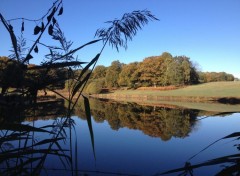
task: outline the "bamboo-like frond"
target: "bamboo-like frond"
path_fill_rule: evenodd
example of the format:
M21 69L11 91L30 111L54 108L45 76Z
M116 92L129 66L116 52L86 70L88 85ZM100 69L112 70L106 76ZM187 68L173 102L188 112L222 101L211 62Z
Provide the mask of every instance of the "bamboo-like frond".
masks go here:
M148 24L149 20L159 20L153 15L152 15L150 11L146 10L141 10L143 11L134 11L131 13L125 13L121 19L116 19L112 21L105 22L111 24L109 28L105 28L99 29L96 32L95 36L99 37L104 39L104 41L108 40L109 44L113 47L114 47L118 50L119 47L123 47L127 50L127 44L128 40L132 40L133 36L135 36L138 30L142 28L144 25Z

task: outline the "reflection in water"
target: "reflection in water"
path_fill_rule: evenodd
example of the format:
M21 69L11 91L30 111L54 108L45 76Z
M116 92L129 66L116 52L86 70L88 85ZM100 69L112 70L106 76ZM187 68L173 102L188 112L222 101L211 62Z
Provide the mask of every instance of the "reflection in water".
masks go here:
M1 145L0 161L1 175L39 175L44 167L46 161L51 155L51 159L58 158L61 162L63 166L71 166L72 160L70 150L63 148L64 141L68 138L71 138L71 129L74 125L74 121L70 118L59 118L59 116L65 113L64 101L60 100L55 101L41 102L34 105L23 106L25 105L17 106L2 106L0 110L1 114L0 119L1 123L0 128L0 147ZM35 125L34 121L45 118L53 118L53 121L42 126Z
M82 170L83 162L95 162L103 163L106 162L110 165L110 159L106 161L107 156L100 157L102 154L107 153L105 143L114 139L110 138L102 141L104 147L95 149L103 152L97 155L95 160L86 158L82 161L79 152L85 146L79 146L79 131L82 130L78 127L79 123L77 118L67 117L65 115L67 111L62 100L55 100L57 101L40 102L33 106L16 106L12 107L2 106L0 108L0 175L50 175L54 174L67 175L76 175L89 173L93 175L97 173L100 175L118 175L119 168L114 170L110 167L101 172L95 168L89 168ZM149 153L143 156L144 160L149 161L146 157L156 155L155 161L162 157L161 164L155 166L159 170L164 171L174 167L169 167L168 160L172 154L171 148L177 151L181 151L181 143L175 143L180 146L170 146L169 141L182 140L188 136L199 122L198 116L210 115L202 111L177 108L170 106L156 107L139 105L135 103L126 103L122 104L110 101L102 101L91 98L90 103L92 116L95 122L104 124L106 121L114 131L122 131L119 129L132 129L142 132L147 135L140 135L147 137L148 142L149 140L159 138L163 140L157 140L159 144L155 144L157 149L152 152L150 152L146 145L144 146ZM74 113L82 119L86 119L86 117L81 100ZM214 161L220 163L233 161L234 156L235 163L239 162L239 157L234 155L230 157L220 158ZM191 172L195 168L199 168L206 165L212 165L216 164L212 161L209 163L205 163L197 165L186 165ZM123 147L125 145L129 147L127 140L126 143L119 143L121 150L117 150L121 156L127 157ZM137 153L142 148L133 144L136 152L135 158L140 157L145 152ZM133 168L122 165L127 168L125 172L128 175ZM136 172L140 174L149 173L151 165L145 168L149 172ZM112 153L110 158L114 162L119 163ZM167 153L159 153L166 150L164 147L167 143ZM165 173L177 173L176 169ZM239 138L238 133L231 137ZM188 152L179 156L191 155ZM177 171L185 171L186 167L180 169ZM132 131L129 131L127 135L131 135ZM141 162L136 158L136 163ZM182 161L179 165L185 165ZM165 161L167 166L163 167ZM239 144L235 146L239 149ZM235 169L238 164L234 164ZM152 172L156 174L162 172ZM141 144L145 144L144 140ZM227 114L222 115L227 117ZM131 161L131 158L126 159ZM103 139L97 139L98 141Z
M191 131L196 122L196 118L199 112L198 110L180 109L173 109L171 106L167 107L162 107L142 106L135 103L120 104L120 103L108 101L102 101L95 99L90 100L91 105L92 115L96 122L104 122L102 121L107 120L112 129L117 130L122 127L126 127L130 129L135 129L140 130L144 133L152 137L159 137L165 141L171 139L171 137L176 137L183 138L187 136ZM78 109L80 110L76 112L80 117L84 117L83 109Z
M39 102L34 105L29 104L29 105L9 106L0 106L0 119L2 123L1 124L5 123L5 121L13 122L14 121L22 122L23 121L30 121L42 119L44 120L49 119L53 119L60 116L64 116L65 115L67 110L64 106L64 100L62 99L58 99L56 100Z

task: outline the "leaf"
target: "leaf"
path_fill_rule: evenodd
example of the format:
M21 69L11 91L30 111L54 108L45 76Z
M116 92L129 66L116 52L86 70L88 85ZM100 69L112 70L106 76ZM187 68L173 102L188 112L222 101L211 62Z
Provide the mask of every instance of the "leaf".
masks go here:
M94 40L87 43L75 49L70 51L64 55L57 59L60 59L70 55L71 54L72 54L81 49L85 47L86 46L93 44L102 40L104 39L97 39L99 40ZM99 53L99 55L98 58L100 55Z
M41 30L43 33L44 29L45 26L43 22L41 24Z
M57 126L54 125L47 125L45 126L40 127L42 128L53 128Z
M50 34L52 37L53 31L53 25L51 24L48 29L49 36Z
M64 138L54 138L52 139L45 139L31 146L31 147L41 145L52 143L54 143L60 140L66 139ZM61 150L62 151L63 151L62 147Z
M25 31L24 30L24 22L23 20L21 28L21 32Z
M31 132L29 131L39 132L43 132L52 133L48 131L40 128L34 127L29 125L19 124L3 124L5 125L1 128L3 129L15 131L24 131Z
M27 61L33 58L34 57L30 54L28 54L25 59L25 61Z
M240 137L240 132L237 132L233 133L224 137L217 140L213 142L207 146L197 153L188 159L190 160L198 155L202 152L209 148L209 147L222 140L225 139L231 138Z
M72 99L74 96L84 84L90 77L91 75L91 73L88 73L82 81L78 81L75 85L72 92Z
M54 7L51 13L47 18L48 22L50 22L52 18L53 17L56 10L56 7Z
M58 16L62 15L63 13L63 7L61 7L59 11Z
M34 35L36 35L41 31L41 27L37 26L34 28Z
M34 52L37 53L38 53L38 46L36 45L35 49L34 47Z
M29 70L41 69L46 68L60 68L72 66L78 66L82 64L85 64L86 62L73 61L71 62L67 62L55 63L43 65L31 67L27 69Z
M87 74L83 80L81 82L80 80L84 74L85 72L86 74L86 72L90 66L91 66L99 59L100 55L100 53L98 53L91 61L88 65L84 67L84 68L81 72L77 79L77 82L76 82L72 91L72 99L74 96L81 87L83 85L84 85L85 82L88 81L89 77L90 79L91 73L91 72Z
M92 126L91 117L90 106L89 101L87 97L83 96L84 100L85 114L86 112L88 126L91 138L92 147L94 155L95 161L96 159L95 153L94 140L94 135Z
M240 132L237 132L233 133L229 135L222 138L223 139L231 138L240 137Z
M53 25L55 25L57 21L56 20L53 16L52 21Z
M82 76L89 68L91 66L96 62L97 62L98 58L99 60L100 54L99 52L91 61L88 65L84 67L84 68L81 72L78 78L79 81Z
M238 162L240 158L240 154L232 154L234 155L229 155L217 158L204 162L197 164L193 165L189 164L187 168L186 165L183 167L179 168L166 171L166 172L154 174L157 175L165 175L178 172L183 171L187 171L202 167L207 166L209 166L223 164L238 163ZM239 165L238 167L238 172L239 170Z

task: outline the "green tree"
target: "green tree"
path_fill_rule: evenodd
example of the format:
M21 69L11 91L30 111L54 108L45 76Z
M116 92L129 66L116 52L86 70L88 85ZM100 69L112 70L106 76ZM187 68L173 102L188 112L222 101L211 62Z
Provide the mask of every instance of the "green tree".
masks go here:
M174 58L177 59L180 64L182 69L183 75L184 80L183 81L185 85L198 83L198 81L199 77L195 67L193 65L189 58L185 56L178 56Z
M106 67L102 65L98 65L98 67L97 65L93 71L92 78L93 79L105 78L107 69Z
M168 66L167 72L166 75L171 86L172 85L182 85L184 82L183 71L179 62L177 61L179 60L174 59Z
M110 88L117 87L119 87L118 81L120 72L121 72L123 64L121 63L117 60L118 61L114 61L110 64L112 65L108 67L106 73L106 86Z
M197 73L200 75L200 82L210 82L225 81L234 81L234 76L231 74L230 74L223 72L201 72Z
M234 77L232 74L226 74L226 81L234 81L235 78Z
M134 87L136 81L134 72L137 70L138 64L137 62L133 62L135 63L131 63L123 66L120 74L119 75L118 83L121 87L122 86Z

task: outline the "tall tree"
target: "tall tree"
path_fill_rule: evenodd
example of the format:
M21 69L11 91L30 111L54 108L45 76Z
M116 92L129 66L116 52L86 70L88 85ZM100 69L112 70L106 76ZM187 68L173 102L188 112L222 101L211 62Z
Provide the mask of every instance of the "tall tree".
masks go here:
M117 60L118 61L114 61L110 64L112 65L108 67L106 73L106 83L107 87L111 88L114 87L119 87L118 81L119 75L122 69L123 64L121 63Z
M119 75L118 83L121 87L122 86L134 87L134 86L136 82L136 78L134 72L137 70L138 64L137 62L133 62L135 63L131 63L123 66L123 67L120 74Z
M175 59L168 65L167 74L166 73L168 80L169 81L170 85L182 85L184 82L183 71L180 64L177 59Z

